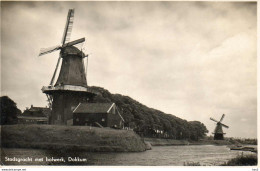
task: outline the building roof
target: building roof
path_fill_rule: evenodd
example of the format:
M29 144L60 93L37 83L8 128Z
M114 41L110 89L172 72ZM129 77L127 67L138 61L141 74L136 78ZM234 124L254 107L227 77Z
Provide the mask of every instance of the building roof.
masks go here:
M47 112L52 111L48 108L44 107L32 107L28 110L31 111L33 112L34 111L42 111Z
M112 107L113 107L114 103L80 103L75 109L73 112L74 113L108 113Z
M26 116L41 117L46 117L50 115L51 113L51 109L44 107L37 107L31 106L31 108L30 109L26 109L23 113L22 116Z

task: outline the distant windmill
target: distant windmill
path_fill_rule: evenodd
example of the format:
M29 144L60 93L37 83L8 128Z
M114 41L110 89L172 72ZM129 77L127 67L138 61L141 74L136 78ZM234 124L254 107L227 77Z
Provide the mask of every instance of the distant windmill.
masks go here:
M215 122L216 122L216 127L213 134L214 134L214 140L223 140L224 138L224 134L226 133L223 133L222 126L226 128L230 128L228 126L220 122L224 121L223 120L225 116L225 114L223 114L220 120L221 121L214 120L216 119L210 118L210 120L211 120Z
M75 108L79 103L86 102L92 99L95 95L94 93L90 92L87 83L84 62L83 58L88 57L84 53L75 46L85 41L85 37L74 41L69 42L72 29L73 22L74 16L74 9L69 9L65 27L61 43L62 44L51 48L41 49L39 56L47 54L57 50L60 50L58 61L51 80L49 86L43 86L42 90L47 96L52 113L49 119L49 123L52 124L71 125L72 123L73 113L72 113ZM57 80L55 84L53 85L57 70L61 59L62 59L62 64L60 68L60 72Z

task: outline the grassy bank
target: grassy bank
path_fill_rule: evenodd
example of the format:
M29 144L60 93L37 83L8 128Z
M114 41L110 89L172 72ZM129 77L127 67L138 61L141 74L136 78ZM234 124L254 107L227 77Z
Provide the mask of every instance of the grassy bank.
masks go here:
M146 146L142 139L132 131L122 130L118 130L107 128L102 128L83 126L68 126L46 125L24 125L6 125L1 127L1 138L3 147L16 148L34 148L56 150L64 151L75 150L111 152L138 152L146 150Z
M168 139L152 138L144 138L145 142L147 142L151 144L153 146L162 146L177 145L188 145L189 143L188 141L184 140L180 140Z
M152 138L144 138L145 141L150 143L153 146L159 146L176 145L231 145L232 143L228 141L224 140L204 140L194 141L182 140L168 139Z

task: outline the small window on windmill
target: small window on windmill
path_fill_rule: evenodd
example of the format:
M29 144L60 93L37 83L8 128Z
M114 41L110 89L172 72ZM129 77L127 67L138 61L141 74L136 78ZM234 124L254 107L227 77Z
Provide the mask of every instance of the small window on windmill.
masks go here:
M85 118L85 121L89 121L89 118Z
M76 118L76 121L79 122L79 118Z
M102 118L102 122L105 122L105 118Z
M57 120L61 120L61 115L57 115Z

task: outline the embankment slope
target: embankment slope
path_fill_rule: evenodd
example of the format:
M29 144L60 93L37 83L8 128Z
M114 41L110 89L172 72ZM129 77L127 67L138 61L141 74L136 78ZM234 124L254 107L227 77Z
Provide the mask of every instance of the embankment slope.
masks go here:
M68 126L46 125L24 125L9 125L1 126L1 139L2 147L17 148L34 148L66 151L73 150L95 151L110 152L140 152L146 150L146 146L142 139L132 131L124 130L117 130L109 128L101 128L85 126Z

